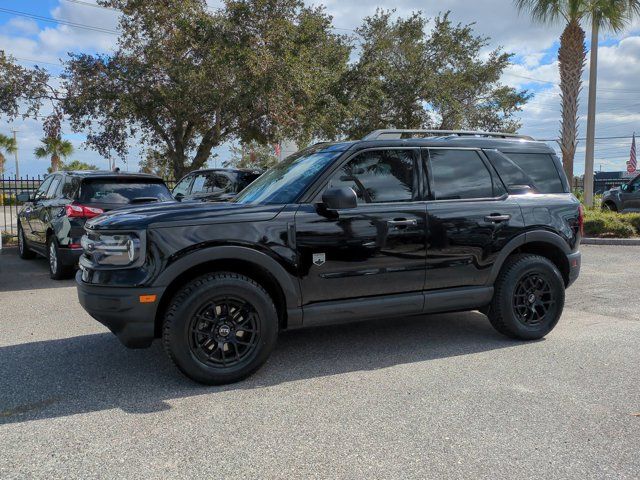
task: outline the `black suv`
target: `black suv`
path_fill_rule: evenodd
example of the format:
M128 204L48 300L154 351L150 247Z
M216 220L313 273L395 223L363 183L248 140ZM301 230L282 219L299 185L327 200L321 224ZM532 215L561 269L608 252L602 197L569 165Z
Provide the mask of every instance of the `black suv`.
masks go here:
M183 177L175 186L172 193L176 200L181 201L229 201L239 192L260 176L261 172L253 170L237 169L206 169L192 172Z
M110 210L136 204L163 201L173 201L171 193L161 178L152 175L107 172L95 171L66 171L52 174L47 176L33 196L26 192L18 194L18 200L26 203L18 214L18 254L25 259L33 258L38 253L48 258L51 279L61 279L67 277L72 273L82 252L81 243L85 221Z
M519 339L540 339L554 328L563 310L566 288L577 278L581 264L579 249L583 217L579 201L572 195L558 159L548 146L525 137L469 132L442 133L406 131L377 131L359 141L317 144L282 161L241 192L231 203L200 203L147 206L103 215L87 223L77 280L80 303L92 316L112 330L127 347L145 347L160 337L170 358L184 374L201 383L216 384L236 381L252 373L264 363L274 347L280 330L375 318L395 319L407 315L481 309L500 333Z

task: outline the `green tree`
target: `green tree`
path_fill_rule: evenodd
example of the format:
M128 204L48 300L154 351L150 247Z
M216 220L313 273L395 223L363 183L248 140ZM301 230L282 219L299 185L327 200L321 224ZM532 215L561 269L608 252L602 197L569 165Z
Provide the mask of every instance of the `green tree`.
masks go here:
M98 170L98 166L77 160L72 160L71 162L67 163L60 161L59 166L59 170L64 171L70 171L91 170ZM48 167L48 173L52 173L53 171L52 167Z
M563 22L565 26L560 38L560 46L558 55L560 75L560 84L562 107L562 121L559 142L563 157L563 165L567 178L573 178L573 168L578 132L578 99L582 86L582 75L586 59L585 34L580 23L588 19L592 25L592 37L589 94L590 100L588 134L591 139L591 160L589 165L589 151L585 165L585 200L591 204L593 177L593 140L595 124L595 98L597 63L598 31L601 27L616 32L624 28L636 14L640 13L640 0L515 0L516 6L521 10L529 12L534 20L543 23L552 23Z
M0 174L4 174L5 170L6 159L5 154L14 154L17 150L17 145L15 139L0 133Z
M311 137L321 128L315 118L328 118L317 113L330 108L331 102L325 98L327 88L346 66L349 49L343 36L332 33L330 19L323 10L305 7L301 0L262 0L226 1L223 9L211 14L203 0L141 2L137 0L104 0L99 3L122 10L118 46L112 55L72 55L64 74L67 93L64 107L74 129L88 132L87 143L106 157L112 151L121 156L127 153L128 139L134 136L147 147L166 153L174 177L178 178L188 171L201 168L207 161L213 148L230 139L273 141L279 138Z
M252 141L247 144L236 145L232 145L230 149L231 153L231 158L227 161L223 162L224 167L242 168L264 170L269 168L278 162L278 158L275 154L274 147L267 145L260 144L256 141Z
M169 179L173 178L173 172L172 172L170 160L167 154L154 149L148 149L144 158L139 163L140 172L157 175L165 179Z
M48 170L50 172L54 172L59 170L61 165L61 157L65 158L73 153L73 147L70 141L54 137L46 137L41 140L42 146L37 147L34 151L34 155L38 158L45 158L50 157L51 161L51 164Z
M51 100L55 101L59 99L59 93L48 84L49 76L46 71L38 67L31 69L17 65L14 57L6 55L4 51L0 49L0 114L6 115L10 119L14 119L20 116L25 117L36 115L45 100ZM19 106L24 109L21 114Z
M357 31L362 40L361 55L345 78L345 87L352 117L345 122L345 132L348 136L358 138L375 129L384 128L399 128L482 129L514 131L520 126L513 116L529 98L528 94L500 84L499 79L512 57L499 49L493 50L486 59L480 59L480 52L488 43L488 38L475 35L472 25L453 24L446 13L433 19L434 26L430 34L426 33L429 20L420 13L415 13L406 18L396 18L393 11L378 10L373 16L367 17Z

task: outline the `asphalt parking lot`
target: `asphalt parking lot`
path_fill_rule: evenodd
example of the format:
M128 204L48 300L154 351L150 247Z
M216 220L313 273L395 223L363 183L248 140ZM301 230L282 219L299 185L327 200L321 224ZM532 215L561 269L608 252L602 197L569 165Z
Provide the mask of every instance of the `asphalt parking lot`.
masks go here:
M148 350L129 351L79 307L73 281L49 281L44 260L20 261L11 249L0 254L0 478L550 478L640 478L640 247L583 246L583 272L576 285L567 292L567 307L558 327L543 341L527 343L502 338L478 312L381 321L283 333L273 357L258 373L244 382L224 387L201 387L184 378L170 364L158 343Z

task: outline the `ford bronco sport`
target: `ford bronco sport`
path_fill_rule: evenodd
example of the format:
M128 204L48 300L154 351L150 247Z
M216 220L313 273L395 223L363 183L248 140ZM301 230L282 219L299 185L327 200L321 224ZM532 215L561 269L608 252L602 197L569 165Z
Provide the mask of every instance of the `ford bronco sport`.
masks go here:
M109 328L128 347L147 347L158 337L175 365L191 379L208 384L230 383L250 375L267 360L281 330L350 321L477 309L485 313L497 331L507 336L526 340L542 338L556 326L563 309L566 288L579 276L583 210L570 189L558 159L549 147L530 138L499 133L387 130L374 132L360 141L317 144L283 160L242 191L232 202L140 206L103 214L87 222L77 280L80 303L95 318Z

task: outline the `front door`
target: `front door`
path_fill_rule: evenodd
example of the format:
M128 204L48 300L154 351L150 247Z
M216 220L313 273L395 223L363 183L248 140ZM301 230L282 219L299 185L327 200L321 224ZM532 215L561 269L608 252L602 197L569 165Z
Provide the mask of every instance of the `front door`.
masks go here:
M54 176L49 176L42 182L33 197L32 201L25 205L25 207L21 213L23 221L21 222L25 236L30 242L39 242L39 238L38 233L41 228L39 214L44 202L46 198L47 191L52 182Z
M427 209L428 217L426 290L466 286L480 286L487 282L496 257L507 242L524 231L523 217L519 206L514 198L507 195L504 186L481 152L473 149L438 149L422 152L428 163L430 194Z
M329 180L327 187L349 186L356 192L358 200L357 208L328 212L315 204L302 204L295 217L296 245L299 257L301 282L304 304L326 301L421 291L424 285L426 214L425 204L421 199L420 176L422 172L419 149L376 149L361 152L350 158Z

